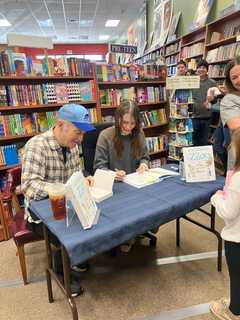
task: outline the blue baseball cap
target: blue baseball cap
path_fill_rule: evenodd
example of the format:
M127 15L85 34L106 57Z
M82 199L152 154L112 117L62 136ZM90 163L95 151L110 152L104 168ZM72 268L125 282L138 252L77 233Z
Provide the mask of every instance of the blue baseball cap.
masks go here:
M89 115L88 111L84 106L76 104L64 104L58 111L58 119L61 120L66 120L70 122L76 126L76 127L85 132L95 130L95 128L90 122Z

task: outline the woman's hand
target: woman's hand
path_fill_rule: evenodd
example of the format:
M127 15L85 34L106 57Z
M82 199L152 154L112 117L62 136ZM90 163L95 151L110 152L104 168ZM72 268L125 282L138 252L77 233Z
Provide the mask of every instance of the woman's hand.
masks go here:
M93 187L94 185L94 178L91 176L87 176L86 179L88 183L89 187Z
M144 172L149 170L149 169L146 163L141 163L137 170L136 171L141 174L141 173L145 173Z
M126 176L126 172L123 170L121 170L115 169L116 174L115 179L115 180L119 181L123 181L124 177Z

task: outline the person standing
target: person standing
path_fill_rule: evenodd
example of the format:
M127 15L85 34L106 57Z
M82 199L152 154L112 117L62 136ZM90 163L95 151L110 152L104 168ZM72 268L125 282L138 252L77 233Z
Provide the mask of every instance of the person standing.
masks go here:
M204 60L200 60L197 66L197 73L200 77L200 88L196 89L193 89L193 99L194 103L193 110L193 142L194 146L202 146L208 144L208 137L211 114L211 110L208 107L207 95L208 89L212 87L216 87L216 82L213 80L208 78L208 63Z
M230 281L230 300L223 298L210 304L210 310L218 319L225 320L240 320L240 244L240 127L234 131L232 138L232 149L235 160L235 163L232 171L228 171L224 189L223 191L218 191L211 197L211 202L216 209L217 214L224 220L225 226L220 234L225 241L225 252Z
M233 60L229 62L226 68L225 77L226 75L225 84L227 89L227 93L222 100L220 106L220 111L222 122L224 127L230 128L230 135L235 130L240 128L240 55ZM234 155L232 154L231 145L228 149L228 170L232 169L234 162Z

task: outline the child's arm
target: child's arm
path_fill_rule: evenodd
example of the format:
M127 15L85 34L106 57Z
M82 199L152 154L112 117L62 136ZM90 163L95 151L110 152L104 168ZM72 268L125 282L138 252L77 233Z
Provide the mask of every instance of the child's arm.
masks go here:
M227 220L236 218L240 213L240 174L237 174L233 175L232 180L228 188L228 191L226 196L224 198L222 193L218 192L213 195L211 199L211 203L215 206L217 212L220 217Z

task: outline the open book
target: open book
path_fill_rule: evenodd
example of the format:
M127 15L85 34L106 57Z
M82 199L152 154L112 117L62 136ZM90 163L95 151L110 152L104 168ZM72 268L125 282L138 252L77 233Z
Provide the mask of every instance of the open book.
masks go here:
M97 169L94 175L94 185L90 190L91 194L93 198L96 202L100 202L112 196L113 194L112 189L116 173L114 171L108 170Z
M141 174L137 172L129 174L124 178L124 182L132 186L137 188L141 188L154 183L158 182L168 177L179 175L179 173L161 168L153 168Z
M179 174L179 173L174 171L165 169L163 168L158 167L156 168L152 168L148 171L151 173L159 174L158 175L159 178L170 176L178 176Z
M83 175L81 171L79 171L74 173L68 180L66 184L66 192L67 200L70 200L73 207L81 223L83 228L86 229L90 228L97 223L99 215L99 211L91 195L87 181Z

